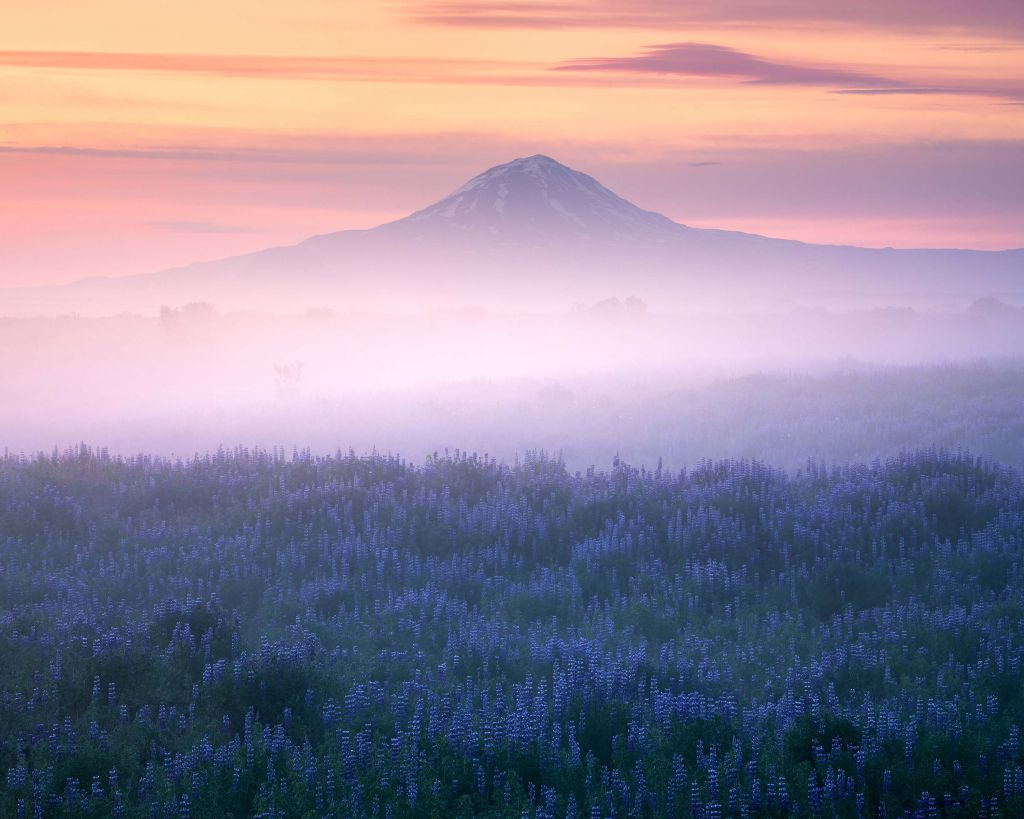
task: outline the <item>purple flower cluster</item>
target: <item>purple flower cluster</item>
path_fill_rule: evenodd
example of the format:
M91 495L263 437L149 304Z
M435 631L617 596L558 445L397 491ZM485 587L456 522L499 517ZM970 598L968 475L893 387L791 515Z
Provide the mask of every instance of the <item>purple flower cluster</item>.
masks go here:
M870 464L827 468L813 462L792 475L742 460L707 464L682 472L615 467L572 474L557 460L537 454L511 466L457 452L412 465L399 458L235 450L184 461L113 457L84 448L50 456L5 458L0 468L0 816L307 817L505 816L510 817L1006 816L1023 814L1024 483L1015 472L965 455L926 451Z

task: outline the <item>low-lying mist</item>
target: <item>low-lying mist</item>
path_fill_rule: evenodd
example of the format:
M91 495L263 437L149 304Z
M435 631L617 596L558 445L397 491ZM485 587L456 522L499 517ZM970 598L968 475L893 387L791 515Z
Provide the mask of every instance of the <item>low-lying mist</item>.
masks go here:
M63 317L0 320L0 425L0 445L14 452L50 451L84 442L119 453L151 452L186 456L222 447L249 446L395 452L417 459L435 451L460 448L508 460L537 449L559 455L573 468L608 464L615 455L636 464L692 465L703 459L754 458L797 469L810 457L833 461L865 460L932 445L965 450L1024 465L1024 364L1016 357L1024 341L1024 310L988 299L956 312L923 312L901 309L669 315L634 298L612 298L558 315L498 314L472 310L393 316L312 310L300 315L221 313L206 303L163 309L159 316Z

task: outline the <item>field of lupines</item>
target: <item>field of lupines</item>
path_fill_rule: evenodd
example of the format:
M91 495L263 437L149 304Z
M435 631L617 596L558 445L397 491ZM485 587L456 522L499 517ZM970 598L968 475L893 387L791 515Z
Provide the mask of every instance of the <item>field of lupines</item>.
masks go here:
M608 471L568 472L557 460L536 456L511 466L455 453L414 465L395 457L232 451L186 461L114 458L84 449L51 456L0 460L0 816L235 817L505 817L1024 816L1024 777L1020 727L1024 722L1024 483L1016 472L964 455L927 451L866 465L781 472L753 462L715 462L687 472L642 471L617 463Z

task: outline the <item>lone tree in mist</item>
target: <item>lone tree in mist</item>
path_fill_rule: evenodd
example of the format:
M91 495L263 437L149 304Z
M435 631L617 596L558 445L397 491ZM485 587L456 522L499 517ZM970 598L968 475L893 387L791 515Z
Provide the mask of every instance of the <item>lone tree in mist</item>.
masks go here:
M280 399L292 399L299 396L299 386L304 366L302 361L296 361L273 365L276 392Z

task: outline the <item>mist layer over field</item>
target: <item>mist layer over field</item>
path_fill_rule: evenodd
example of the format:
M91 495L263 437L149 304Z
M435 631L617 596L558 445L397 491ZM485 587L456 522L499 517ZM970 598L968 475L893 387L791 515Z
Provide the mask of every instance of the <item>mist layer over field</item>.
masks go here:
M1024 312L994 300L943 313L902 310L673 315L656 313L637 299L611 299L559 315L514 315L464 311L401 317L315 311L301 315L222 314L208 304L165 309L160 317L128 315L97 319L67 317L0 320L0 420L7 449L30 452L88 443L126 454L145 452L185 455L236 445L402 453L413 458L456 447L507 459L543 449L578 467L609 463L616 454L634 463L684 465L719 457L759 458L781 466L801 465L807 458L866 459L930 445L963 448L1013 463L1024 462L1019 407L1024 397L1024 372L1014 355L1024 344Z

